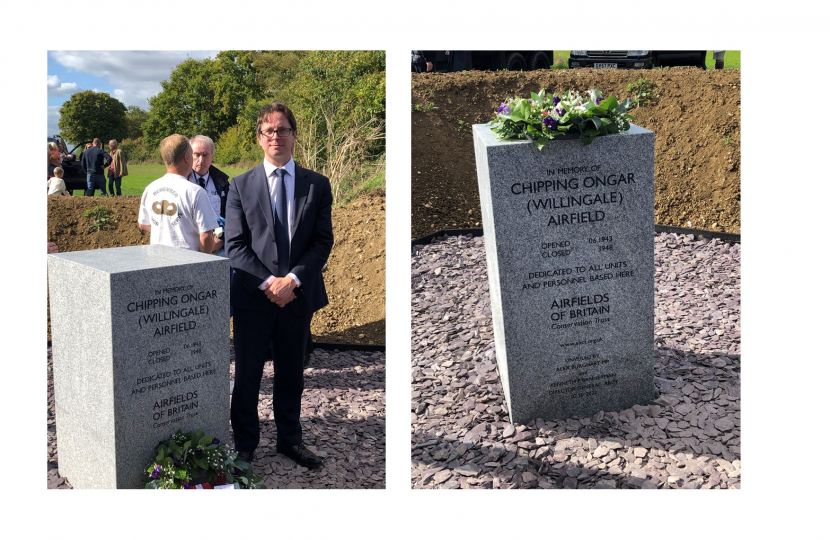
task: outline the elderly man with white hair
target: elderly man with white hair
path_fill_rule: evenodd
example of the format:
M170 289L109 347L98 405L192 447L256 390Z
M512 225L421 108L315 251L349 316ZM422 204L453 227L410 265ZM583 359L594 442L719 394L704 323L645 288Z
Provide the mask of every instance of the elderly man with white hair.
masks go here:
M225 215L225 207L230 184L228 175L212 165L215 149L215 145L211 138L203 135L196 135L189 139L193 153L193 169L188 178L190 182L198 185L206 190L210 202L217 216L221 217L224 222ZM223 239L214 238L214 253L221 256L226 257Z

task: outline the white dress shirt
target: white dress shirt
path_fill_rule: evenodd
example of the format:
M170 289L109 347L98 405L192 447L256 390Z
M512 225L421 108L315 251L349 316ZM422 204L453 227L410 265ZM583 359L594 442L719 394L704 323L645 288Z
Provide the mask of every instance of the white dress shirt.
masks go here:
M209 172L202 177L205 182L205 190L212 206L217 217L221 216L221 198ZM192 170L187 179L192 183L199 185L198 180L199 176Z
M295 163L292 156L283 168L286 172L284 177L287 207L287 224L289 243L289 251L293 234L292 233L291 223L293 222L294 208L295 174ZM279 178L275 171L279 168L265 159L263 163L268 183L271 201L272 213L274 213L276 202L276 197L278 186ZM298 286L302 285L299 279L294 273L289 273L288 276L292 277ZM258 287L262 290L266 289L267 284L273 276L271 276Z
M292 231L290 225L293 221L295 181L295 163L292 157L289 161L283 168L286 172L284 177L287 208L287 225L289 241L289 246L292 239ZM275 211L276 199L279 179L275 172L279 168L264 159L265 174L268 180L270 195L271 195L272 213Z

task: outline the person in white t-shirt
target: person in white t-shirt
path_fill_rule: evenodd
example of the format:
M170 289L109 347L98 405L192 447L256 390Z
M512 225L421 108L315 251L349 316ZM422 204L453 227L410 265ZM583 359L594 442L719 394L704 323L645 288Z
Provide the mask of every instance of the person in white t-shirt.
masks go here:
M61 167L55 167L53 172L54 176L48 180L48 191L47 195L69 195L69 193L66 189L65 183L63 179L64 171Z
M210 254L213 250L213 232L218 225L215 213L204 189L188 181L186 177L192 169L193 157L189 139L179 134L174 134L164 139L160 146L161 156L167 168L167 174L151 183L146 187L142 196L138 219L139 228L150 233L150 243L192 250Z

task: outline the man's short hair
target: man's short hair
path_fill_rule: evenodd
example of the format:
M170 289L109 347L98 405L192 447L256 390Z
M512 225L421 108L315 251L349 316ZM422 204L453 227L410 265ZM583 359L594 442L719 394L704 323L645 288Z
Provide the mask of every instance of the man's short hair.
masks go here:
M99 138L94 138L92 142L92 145L98 147L96 146L100 146L101 143Z
M160 151L163 161L166 166L171 166L180 163L187 152L190 151L190 143L188 139L182 135L178 134L173 134L164 139L160 145Z
M285 103L279 100L266 104L260 110L256 125L256 136L259 137L260 128L261 124L269 118L273 113L280 112L284 114L288 120L292 130L296 132L297 128L297 124L294 115Z
M211 138L207 136L203 135L194 135L190 140L191 147L195 143L199 142L204 146L210 149L211 155L215 155L215 145Z
M54 176L59 178L63 178L64 172L63 168L59 167L55 167L53 171Z
M114 139L113 139L108 142L109 146L113 147L117 147L117 141Z

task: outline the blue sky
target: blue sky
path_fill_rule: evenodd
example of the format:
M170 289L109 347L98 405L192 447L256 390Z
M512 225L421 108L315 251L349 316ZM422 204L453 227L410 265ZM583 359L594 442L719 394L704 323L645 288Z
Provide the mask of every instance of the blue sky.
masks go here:
M170 73L174 67L189 57L199 59L215 56L218 51L48 51L47 64L47 136L59 133L58 123L60 106L76 92L87 90L106 92L126 105L135 105L148 110L148 99L161 90L160 82L169 78Z

